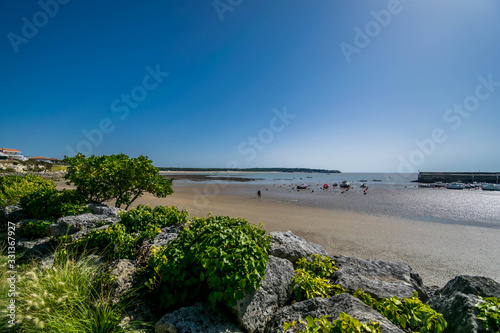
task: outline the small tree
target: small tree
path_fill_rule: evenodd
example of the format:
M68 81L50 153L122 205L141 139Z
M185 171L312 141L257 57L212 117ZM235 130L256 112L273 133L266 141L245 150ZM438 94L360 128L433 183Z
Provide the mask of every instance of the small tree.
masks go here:
M168 180L159 174L159 170L151 164L153 162L143 155L136 158L130 158L124 154L105 156L107 155L99 156L92 155L88 157L80 153L73 157L69 157L65 156L64 162L68 167L65 177L68 181L68 184L73 183L77 188L80 193L87 201L101 204L112 199L116 199L116 208L126 204L125 210L139 197L145 192L149 192L157 197L163 198L173 193L172 186L173 179Z

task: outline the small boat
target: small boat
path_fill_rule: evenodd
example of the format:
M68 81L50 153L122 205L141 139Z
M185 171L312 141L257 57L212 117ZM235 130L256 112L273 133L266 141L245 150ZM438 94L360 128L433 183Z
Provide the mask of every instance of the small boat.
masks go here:
M329 187L329 185L328 184L324 184L323 187L323 189L328 189Z
M360 188L367 188L367 184L366 183L362 183L360 186Z
M422 188L435 188L436 186L435 184L431 183L423 183L419 184L419 187Z
M339 186L341 187L339 188L350 188L351 186L352 185L348 182L344 180Z
M307 178L312 178L312 176L307 176Z
M465 186L463 183L453 182L451 183L446 185L446 188L449 189L458 189L463 190Z
M483 189L481 190L492 191L500 191L500 184L486 184L481 187Z
M307 189L308 187L308 185L304 184L300 184L302 185L297 185L297 189Z
M383 180L378 179L374 179L372 181L376 182L380 182Z
M333 187L337 187L338 186L338 182L337 184L336 182L332 184Z
M368 181L366 180L359 180L359 182L363 182L363 183Z

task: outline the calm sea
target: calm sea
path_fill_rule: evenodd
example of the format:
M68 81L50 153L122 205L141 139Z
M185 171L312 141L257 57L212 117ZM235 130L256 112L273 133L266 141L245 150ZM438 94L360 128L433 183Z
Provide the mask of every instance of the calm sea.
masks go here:
M255 180L238 184L247 184L249 189L245 192L251 196L256 189L261 189L264 198L301 205L379 215L384 215L414 219L435 223L459 224L500 229L500 192L485 191L478 189L453 190L442 188L418 188L418 184L412 181L417 180L417 174L363 173L317 174L301 173L214 173L208 176L221 177L233 177L250 178ZM328 184L339 183L346 180L353 186L348 192L338 188L334 189L322 190L322 184ZM310 190L292 190L296 184L305 184L310 185ZM204 183L235 183L222 180L212 180ZM361 183L367 183L368 191L360 187Z

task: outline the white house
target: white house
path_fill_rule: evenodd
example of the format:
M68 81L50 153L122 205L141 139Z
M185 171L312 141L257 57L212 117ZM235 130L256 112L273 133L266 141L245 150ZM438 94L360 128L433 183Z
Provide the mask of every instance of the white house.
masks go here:
M20 151L16 149L0 148L0 153L7 156L7 158L12 159L18 159L16 160L26 161L27 159Z

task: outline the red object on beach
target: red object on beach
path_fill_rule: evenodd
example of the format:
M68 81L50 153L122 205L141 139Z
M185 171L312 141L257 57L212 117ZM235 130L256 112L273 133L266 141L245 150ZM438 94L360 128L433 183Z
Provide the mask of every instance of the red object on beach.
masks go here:
M324 188L326 189L330 187L329 186L328 184L324 184L323 187Z

